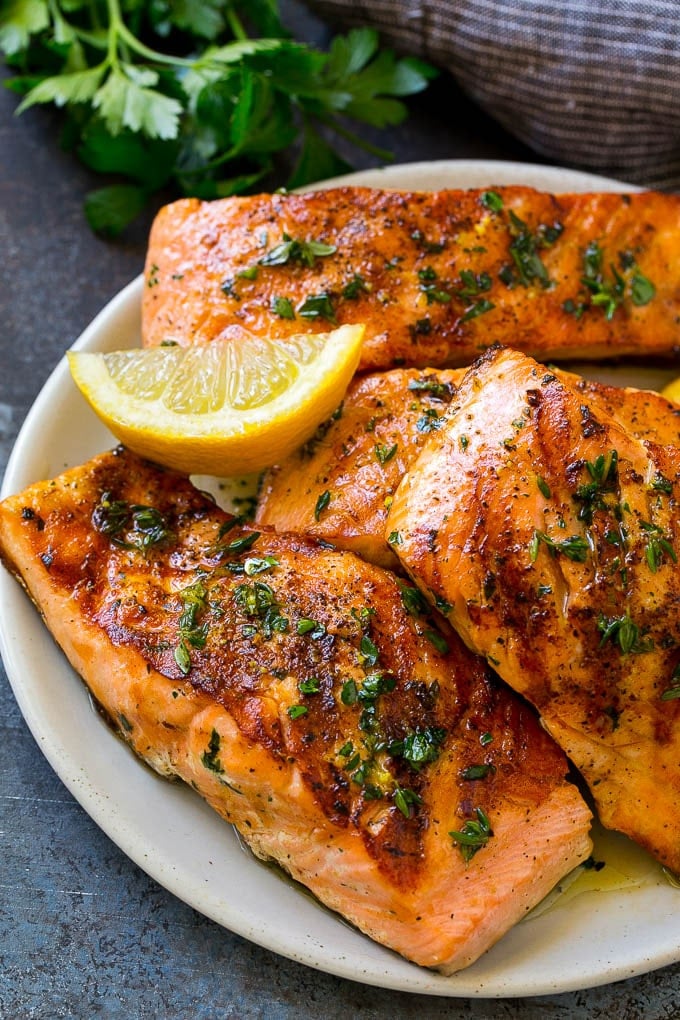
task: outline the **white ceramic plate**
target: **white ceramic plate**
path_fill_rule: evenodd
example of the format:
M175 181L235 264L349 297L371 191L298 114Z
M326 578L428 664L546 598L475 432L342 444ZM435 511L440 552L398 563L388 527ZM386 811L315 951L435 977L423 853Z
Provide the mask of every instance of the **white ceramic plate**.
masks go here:
M364 937L244 850L231 829L185 786L166 783L140 764L95 713L85 690L14 580L0 571L0 649L19 705L46 758L84 809L128 856L169 891L223 926L279 954L336 975L387 988L444 996L497 997L556 993L615 981L680 960L680 894L666 885L657 870L634 888L584 893L518 925L475 965L448 978L414 966ZM25 421L6 470L2 495L18 492L36 479L52 476L113 445L112 439L77 392L63 359L46 383ZM632 190L619 182L555 168L497 162L454 161L400 166L346 176L341 182L401 188L467 187L522 183L553 191ZM142 279L135 280L108 304L75 344L78 349L107 350L139 344ZM653 388L664 380L652 372L608 371L603 377Z

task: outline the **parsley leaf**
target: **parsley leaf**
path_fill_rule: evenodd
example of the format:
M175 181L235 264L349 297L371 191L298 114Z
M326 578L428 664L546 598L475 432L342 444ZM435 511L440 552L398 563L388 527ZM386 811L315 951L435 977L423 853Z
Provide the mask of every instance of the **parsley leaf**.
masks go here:
M387 160L391 155L355 133L352 122L378 128L400 123L408 113L402 98L424 90L436 71L415 58L398 58L392 51L380 49L376 30L362 27L332 39L328 53L291 39L281 22L277 0L250 0L247 5L219 0L139 0L124 4L117 0L14 0L0 10L0 50L21 73L6 83L23 96L18 111L51 102L65 111L67 138L83 160L96 171L121 175L110 185L142 189L104 191L89 201L88 218L93 229L112 235L120 232L161 187L209 200L246 191L268 176L272 190L282 184L295 187L351 169L334 149L335 138ZM132 141L163 144L147 148L146 170ZM644 297L644 283L637 290Z

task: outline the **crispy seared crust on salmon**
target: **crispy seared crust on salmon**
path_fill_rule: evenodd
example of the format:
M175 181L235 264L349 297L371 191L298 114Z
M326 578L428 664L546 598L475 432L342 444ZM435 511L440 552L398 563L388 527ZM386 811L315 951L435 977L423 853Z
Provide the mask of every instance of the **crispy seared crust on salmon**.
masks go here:
M574 390L590 405L598 411L614 418L635 437L662 445L680 446L680 407L656 391L627 387L618 387L587 379L573 373L555 369L556 377Z
M674 355L679 348L680 282L677 253L680 230L680 196L656 193L551 195L523 187L415 192L346 187L300 194L278 194L205 201L184 198L161 209L152 227L146 260L142 331L145 346L171 342L183 345L256 333L279 336L328 328L329 322L367 324L361 370L406 366L468 365L493 342L509 345L547 361L575 358L596 359L632 355Z
M465 370L436 370L396 369L362 376L354 379L337 414L319 429L317 435L286 460L268 470L262 480L256 512L256 522L274 527L278 532L293 531L313 535L360 554L369 561L392 568L399 564L383 534L390 500L404 472L442 422ZM329 494L321 507L319 501L325 492Z
M54 636L130 748L163 774L183 778L241 833L258 856L275 861L370 936L420 964L451 972L472 962L590 852L590 813L575 786L565 780L567 760L537 723L534 713L494 678L483 662L428 616L413 588L351 554L325 550L304 537L252 531L225 514L181 477L158 468L119 448L0 504L0 549L4 562L28 590ZM465 845L465 834L479 830L476 845Z
M394 550L431 599L448 608L448 618L470 646L491 661L500 675L538 709L544 724L578 768L591 789L602 822L631 836L672 870L680 871L680 578L677 565L680 552L680 449L640 438L584 395L584 390L523 355L506 349L485 354L466 376L458 391L457 408L404 478L392 503L387 527L396 533Z
M403 475L457 404L456 390L466 370L428 369L395 369L387 372L371 373L354 379L337 414L320 428L316 438L264 474L255 519L280 531L295 531L314 535L341 548L354 550L369 561L395 569L399 561L386 539L385 526L390 502ZM554 368L555 376L571 385L587 403L614 417L636 437L680 447L680 409L657 392L609 386ZM318 506L322 494L329 493L323 507Z

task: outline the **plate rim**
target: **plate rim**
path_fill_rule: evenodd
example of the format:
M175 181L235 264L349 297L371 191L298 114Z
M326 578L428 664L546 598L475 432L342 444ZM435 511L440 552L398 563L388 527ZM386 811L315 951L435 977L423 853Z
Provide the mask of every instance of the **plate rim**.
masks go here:
M22 680L22 658L13 643L6 611L7 605L17 600L17 583L5 570L0 573L0 649L11 687L24 719L44 756L79 804L103 831L131 860L169 892L231 931L279 955L335 976L386 989L446 997L505 998L554 994L591 988L645 973L680 960L680 929L677 944L652 959L640 952L636 961L610 962L599 972L588 977L563 975L559 981L544 979L518 988L497 980L495 984L475 979L475 965L449 977L427 971L378 946L380 954L386 954L382 973L379 966L357 971L355 963L337 954L331 959L319 960L317 945L305 945L305 938L298 938L293 948L286 947L246 917L232 918L232 923L225 923L194 889L190 899L181 885L181 879L165 861L151 861L133 830L120 828L118 820L107 811L106 802L65 764L63 749L45 717L45 707L32 704ZM406 175L453 175L451 187L474 186L457 182L475 176L488 179L488 184L526 183L526 177L547 182L573 181L566 190L641 190L630 184L595 174L550 165L497 160L438 160L399 164L356 172L308 186L307 190L349 185L413 188L397 182ZM22 476L21 467L36 424L69 384L70 376L63 356L47 379L25 417L11 451L0 489L0 499L17 490L16 479ZM112 321L132 316L132 309L141 296L144 278L141 273L109 300L72 345L75 350L95 346ZM338 915L331 915L334 923L345 924ZM40 628L45 626L29 605ZM367 938L352 930L352 937ZM509 938L509 932L497 945Z

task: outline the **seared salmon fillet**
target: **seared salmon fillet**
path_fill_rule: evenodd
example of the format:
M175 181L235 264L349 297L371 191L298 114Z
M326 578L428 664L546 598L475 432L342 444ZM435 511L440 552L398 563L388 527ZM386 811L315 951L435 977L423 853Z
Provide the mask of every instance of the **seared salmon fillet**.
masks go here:
M255 519L258 524L272 525L278 532L293 531L313 535L360 554L369 561L391 568L399 564L383 534L390 499L405 471L428 440L432 431L440 427L465 370L436 370L396 369L386 372L368 374L354 378L336 415L319 429L316 436L286 460L268 470L262 479Z
M312 534L341 548L350 549L372 562L395 569L399 561L386 540L385 524L392 497L403 475L457 404L456 390L466 371L462 369L398 369L360 376L354 379L337 414L319 429L317 436L281 463L268 470L263 477L256 512L256 521L279 530ZM605 385L555 368L556 377L572 385L584 400L615 418L637 438L680 446L680 409L656 392Z
M503 678L537 708L543 723L578 768L590 788L603 825L625 832L675 872L680 872L680 548L680 448L639 438L585 397L583 391L521 353L505 349L485 354L471 370L459 388L456 409L403 479L395 495L387 525L402 563L474 650L485 656Z
M613 417L636 438L664 445L680 446L680 407L659 392L631 387L620 387L584 378L576 374L552 367L556 377L566 385L575 390L584 401L599 412Z
M590 852L590 812L575 785L566 780L567 760L524 705L448 630L431 621L414 588L349 553L332 552L303 537L252 531L222 511L185 479L118 449L8 499L0 505L0 547L5 564L21 580L73 665L130 748L162 774L185 780L237 829L259 857L273 860L371 937L420 964L451 972L472 962Z
M143 344L192 343L262 334L284 337L304 330L320 331L335 323L365 323L367 328L361 370L406 366L468 365L492 343L503 343L547 360L612 358L624 355L674 355L680 345L680 272L677 254L680 232L680 196L656 193L551 195L527 187L411 192L345 187L300 194L266 194L209 201L186 198L162 208L152 225L146 258L142 324Z

